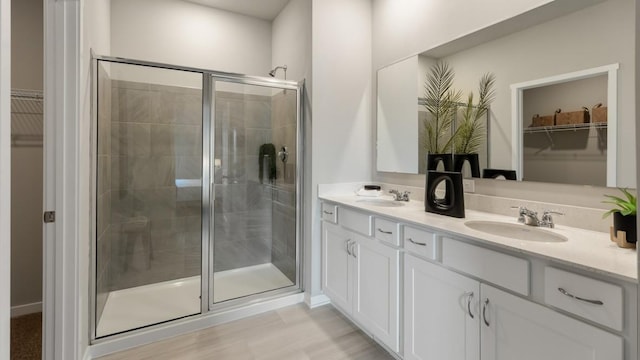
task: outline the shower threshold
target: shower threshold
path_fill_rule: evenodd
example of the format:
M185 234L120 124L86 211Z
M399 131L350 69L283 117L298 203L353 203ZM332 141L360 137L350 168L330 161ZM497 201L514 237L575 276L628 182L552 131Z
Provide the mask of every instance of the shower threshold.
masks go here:
M110 292L96 330L97 337L102 337L200 313L201 309L200 297L201 285L200 276L193 276L164 282L114 291ZM214 273L214 302L216 303L290 286L294 284L274 264L268 263Z

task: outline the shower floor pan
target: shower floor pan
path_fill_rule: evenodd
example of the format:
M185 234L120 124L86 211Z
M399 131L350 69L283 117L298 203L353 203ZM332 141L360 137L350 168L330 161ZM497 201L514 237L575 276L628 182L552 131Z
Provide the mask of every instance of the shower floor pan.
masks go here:
M201 286L200 275L186 278L114 291L109 294L101 317L98 323L96 335L100 337L134 329L186 316L200 313L200 294ZM268 263L253 266L214 273L214 299L216 303L293 285L291 281L273 264Z

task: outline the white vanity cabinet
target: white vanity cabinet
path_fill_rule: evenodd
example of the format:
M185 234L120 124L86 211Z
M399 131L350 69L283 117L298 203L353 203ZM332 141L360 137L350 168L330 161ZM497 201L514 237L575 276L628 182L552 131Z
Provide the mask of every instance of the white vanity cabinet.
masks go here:
M353 279L354 267L351 251L353 238L353 234L336 225L324 221L322 228L323 233L322 246L322 285L324 293L329 297L334 305L341 308L348 313L351 313L353 301L353 288L352 283Z
M635 358L637 329L633 307L625 305L637 302L637 289L619 280L593 276L565 265L476 242L463 236L396 218L345 206L329 204L325 208L337 215L322 222L323 289L334 305L354 319L357 324L392 351L407 360L541 360L621 360Z
M367 237L328 222L323 222L322 254L323 258L323 291L331 299L332 303L349 315L367 331L393 351L400 352L399 337L400 309L399 303L400 293L400 274L399 263L400 253L399 249L385 245L373 238Z
M411 255L405 255L404 268L404 360L446 359L451 360L480 360L480 317L478 311L481 283Z
M534 303L489 286L482 283L481 322L481 359L556 360L623 360L623 342L622 338Z
M604 360L623 359L623 349L622 338L534 303L410 255L405 256L404 318L405 322L404 356L406 360L446 359L451 360L494 360L507 359L530 360Z

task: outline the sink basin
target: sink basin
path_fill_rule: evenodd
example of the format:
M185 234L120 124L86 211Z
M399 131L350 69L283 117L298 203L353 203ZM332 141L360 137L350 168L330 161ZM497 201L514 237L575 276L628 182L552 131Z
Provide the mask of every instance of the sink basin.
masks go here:
M564 242L568 240L565 236L540 228L529 226L522 224L515 224L502 222L484 221L468 221L464 223L469 228L490 234L504 237L516 240L553 243L560 242Z
M403 202L385 199L373 198L368 198L366 199L362 199L356 200L356 202L361 203L368 205L383 207L400 207L405 205L405 203Z

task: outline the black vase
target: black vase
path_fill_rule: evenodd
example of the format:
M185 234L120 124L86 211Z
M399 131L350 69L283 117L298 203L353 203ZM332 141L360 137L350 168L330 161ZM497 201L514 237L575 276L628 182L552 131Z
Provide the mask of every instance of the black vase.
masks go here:
M465 162L469 163L471 171L471 176L475 178L480 178L479 155L476 153L472 153L468 154L453 154L453 171L457 172L461 172Z
M432 154L427 154L427 158L426 171L436 171L439 163L442 162L444 167L444 171L453 171L453 161L452 154Z
M462 174L458 172L448 172L428 171L426 176L425 197L425 211L438 214L460 218L465 218L464 195L462 179ZM436 194L437 188L443 181L445 185L445 192L443 197L439 198Z
M613 220L614 234L617 234L618 231L622 231L626 232L626 238L627 242L632 243L636 243L637 239L637 234L636 215L629 215L625 216L618 212L613 212Z

